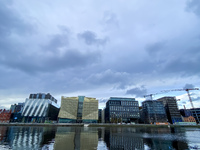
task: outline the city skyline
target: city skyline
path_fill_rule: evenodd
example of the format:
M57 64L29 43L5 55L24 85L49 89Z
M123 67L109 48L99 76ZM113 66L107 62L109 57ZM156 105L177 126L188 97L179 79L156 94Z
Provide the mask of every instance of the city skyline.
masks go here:
M60 105L62 95L69 97L83 95L90 97L94 97L99 100L99 105L102 109L109 97L135 97L141 107L141 102L145 100L144 95L158 93L164 90L191 88L200 88L199 66L200 54L200 2L196 0L170 1L162 1L156 0L150 1L131 0L124 2L119 0L103 1L77 1L70 2L62 0L56 1L49 1L45 0L40 2L20 0L19 1L9 0L0 2L0 16L1 20L0 27L0 72L1 76L0 81L0 108L7 108L14 103L24 102L30 93L51 93L57 100ZM182 99L178 103L181 109L185 104L187 108L191 107L186 90L155 95L154 99L166 96L176 96L177 99ZM190 91L193 102L195 107L200 107L200 91Z

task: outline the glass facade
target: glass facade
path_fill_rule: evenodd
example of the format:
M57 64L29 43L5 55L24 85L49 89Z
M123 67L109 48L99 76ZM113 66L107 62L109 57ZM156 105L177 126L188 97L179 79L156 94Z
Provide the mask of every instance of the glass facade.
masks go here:
M105 114L105 122L108 123L114 123L127 122L125 123L132 122L138 122L139 116L140 118L139 112L139 108L138 101L135 101L135 98L124 98L116 97L112 97L107 101L106 105Z
M182 120L180 112L178 109L178 104L177 106L176 98L174 97L161 97L163 98L159 98L158 101L162 101L164 105L165 110L167 115L168 121L172 124L174 124L176 122L182 122Z
M141 119L144 123L149 124L160 123L162 122L167 123L167 119L165 110L162 102L153 100L147 100L143 102L142 103L142 114Z

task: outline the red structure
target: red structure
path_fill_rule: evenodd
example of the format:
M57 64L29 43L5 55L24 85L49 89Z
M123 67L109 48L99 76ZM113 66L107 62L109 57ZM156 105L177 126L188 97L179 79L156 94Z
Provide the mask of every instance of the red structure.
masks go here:
M11 112L11 110L7 110L3 109L4 110L0 109L0 122L5 123L6 123L10 122Z

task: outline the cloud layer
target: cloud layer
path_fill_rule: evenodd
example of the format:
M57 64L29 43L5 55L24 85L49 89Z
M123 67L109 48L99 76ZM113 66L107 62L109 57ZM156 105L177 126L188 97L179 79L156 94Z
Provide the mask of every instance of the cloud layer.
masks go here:
M42 1L37 3L32 0L28 2L24 0L14 1L0 1L0 71L1 75L0 96L1 105L6 107L13 103L17 103L19 98L22 102L30 93L41 92L49 92L59 100L61 95L70 96L84 95L101 99L101 107L110 96L134 97L141 101L144 95L151 94L167 89L179 89L183 87L199 87L200 75L199 65L200 55L200 32L199 28L200 24L200 2L197 0L175 1L171 0L167 2L163 2L156 0L149 2L143 2L138 0L125 2L119 1L86 1L88 2L79 1L79 5L75 2L67 2L63 0L56 2ZM200 91L193 91L196 95L193 96L196 101ZM183 95L183 93L173 93L172 97Z

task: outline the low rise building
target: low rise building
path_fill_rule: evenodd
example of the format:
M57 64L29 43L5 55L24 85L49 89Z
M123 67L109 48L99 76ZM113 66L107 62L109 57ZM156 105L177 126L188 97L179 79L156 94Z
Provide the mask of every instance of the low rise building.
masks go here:
M97 123L98 117L98 100L95 99L97 98L91 98L83 96L73 97L66 97L62 96L61 99L61 108L58 116L59 120L59 123Z
M196 122L195 118L191 116L187 117L183 117L183 121L186 122Z
M10 122L11 114L11 110L1 109L0 110L0 122L5 123L9 123Z

